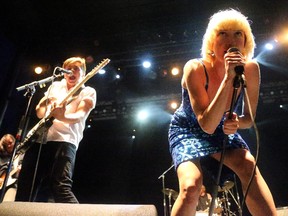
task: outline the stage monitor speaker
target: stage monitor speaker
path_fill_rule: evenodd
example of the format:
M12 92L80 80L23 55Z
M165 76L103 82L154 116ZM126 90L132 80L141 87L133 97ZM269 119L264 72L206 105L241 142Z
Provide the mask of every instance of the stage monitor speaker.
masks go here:
M47 203L25 202L2 202L0 205L0 215L3 216L157 216L157 211L154 205L129 205L107 204L78 204L56 203Z

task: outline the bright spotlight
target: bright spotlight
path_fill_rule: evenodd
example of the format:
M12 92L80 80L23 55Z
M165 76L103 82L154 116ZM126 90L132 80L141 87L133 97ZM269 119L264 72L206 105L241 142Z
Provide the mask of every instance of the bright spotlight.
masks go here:
M174 76L176 76L180 73L179 68L175 67L173 69L172 67L171 74Z
M151 66L151 62L147 61L144 61L143 64L142 64L144 68L150 68Z
M34 69L34 70L36 74L41 74L43 72L43 68L39 66Z
M274 48L273 44L269 43L266 43L265 48L268 50L272 50Z
M114 77L116 77L116 79L120 79L120 75L118 74Z
M100 69L98 73L101 74L105 74L107 72L103 69Z
M174 111L177 107L178 109L178 103L176 102L171 102L170 106Z
M137 116L138 120L143 121L147 119L148 117L148 112L145 110L141 110L143 111L139 111Z

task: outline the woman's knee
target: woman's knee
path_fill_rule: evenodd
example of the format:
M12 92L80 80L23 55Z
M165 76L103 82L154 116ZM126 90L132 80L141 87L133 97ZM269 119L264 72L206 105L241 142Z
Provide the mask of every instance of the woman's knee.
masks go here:
M245 179L250 178L254 169L256 164L255 161L254 157L250 154L246 154L245 157L241 158L235 163L234 162L233 169L236 174L237 174L240 179Z
M194 181L186 180L180 188L180 195L182 200L187 203L195 202L198 198L200 193L202 182L203 181Z
M198 199L200 192L202 184L202 178L195 179L191 178L184 179L186 180L181 181L180 189L180 193L181 199L185 202L195 202L195 200L199 200Z
M179 180L180 192L179 197L185 202L192 202L196 200L198 200L198 196L199 196L203 180L202 178L202 174L200 166L198 162L185 162L179 166L177 170Z

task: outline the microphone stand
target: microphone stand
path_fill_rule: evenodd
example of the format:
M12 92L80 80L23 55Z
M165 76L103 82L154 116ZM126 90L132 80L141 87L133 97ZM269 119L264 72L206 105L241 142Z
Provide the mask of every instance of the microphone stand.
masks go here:
M234 173L234 177L235 189L236 193L237 203L236 201L237 205L239 214L239 216L243 216L242 215L241 203L238 189L237 184L236 177Z
M28 84L26 84L22 86L15 88L18 90L16 91L21 91L27 89L28 89L34 86L42 86L46 83L48 82L52 82L55 78L59 78L63 77L63 74L62 73L57 75L54 74L51 76L47 78L45 78L41 80L32 82Z
M216 185L214 185L212 192L212 200L210 204L209 212L209 216L212 216L215 207L215 203L218 192L218 187L220 183L220 181L223 165L226 148L226 144L228 143L228 135L225 135L225 139L224 137L222 148L221 155L219 163L219 167L216 179ZM239 71L240 66L236 69L237 65L235 68L236 75L233 82L233 93L230 108L228 116L229 119L232 119L233 113L233 112L237 98L237 94L238 88L241 86L239 85L244 83L242 76L244 68L243 69L242 71Z
M31 111L31 103L33 96L36 91L35 86L39 85L40 86L41 86L46 83L52 81L56 78L60 77L64 77L62 73L57 75L53 72L53 76L37 81L32 82L16 88L18 92L19 91L26 90L25 94L23 95L28 98L28 102L26 108L25 114L22 116L16 136L15 135L16 140L15 145L14 144L12 155L9 161L7 171L6 169L6 174L4 179L2 188L0 196L0 203L2 203L4 198L7 183L12 166L15 157L19 155L16 154L17 147L19 143L21 143L22 140L26 131L27 125L28 127L29 118L28 118Z
M166 196L164 192L165 188L165 175L168 171L174 167L174 164L171 166L158 177L158 179L162 178L162 183L163 199L164 215L165 216L167 216L166 199ZM169 212L169 216L170 214L172 212Z

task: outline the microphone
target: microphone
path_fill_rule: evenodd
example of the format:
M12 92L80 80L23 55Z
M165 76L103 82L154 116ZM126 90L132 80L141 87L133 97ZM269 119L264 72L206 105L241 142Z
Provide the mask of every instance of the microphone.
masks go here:
M237 76L235 77L234 82L233 84L234 88L238 88L240 85L241 82L246 88L246 82L244 74L244 66L242 65L237 65L239 66L235 66L234 70ZM239 52L239 49L236 47L232 47L227 50L228 53L235 52Z
M236 74L241 76L244 72L244 66L240 65L239 66L235 66L234 71L235 69ZM235 47L232 47L228 49L227 52L229 53L234 52L238 52L239 50L239 49Z
M56 67L56 71L57 70L62 73L65 73L71 75L74 73L70 70L65 69L60 67Z

